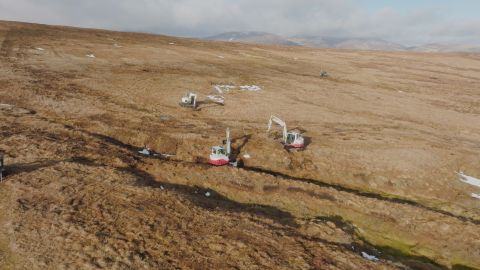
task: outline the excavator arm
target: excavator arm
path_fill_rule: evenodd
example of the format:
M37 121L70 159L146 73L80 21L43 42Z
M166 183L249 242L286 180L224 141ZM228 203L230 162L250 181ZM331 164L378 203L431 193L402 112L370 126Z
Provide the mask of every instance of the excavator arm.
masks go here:
M273 123L275 123L281 127L282 127L283 131L282 129L283 140L286 144L287 136L287 126L285 122L278 117L271 115L268 125L268 129L267 132L269 132L271 128Z
M231 152L231 143L230 134L230 130L231 129L227 128L226 133L226 148L227 156L230 156Z

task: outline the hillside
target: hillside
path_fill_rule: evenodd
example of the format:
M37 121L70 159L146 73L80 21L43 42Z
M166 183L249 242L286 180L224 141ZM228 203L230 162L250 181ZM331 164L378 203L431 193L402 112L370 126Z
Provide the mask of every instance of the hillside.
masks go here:
M256 44L274 45L295 46L299 46L299 44L281 36L269 33L263 32L229 32L205 38L208 40L224 41L233 42L251 43Z
M299 43L305 46L311 47L324 48L348 49L361 50L388 51L404 51L407 49L402 45L386 41L381 39L365 38L334 38L311 36L299 36L291 39L291 40Z
M400 52L377 52L273 46L177 38L164 36L6 22L0 22L0 96L1 150L5 152L6 174L0 188L0 269L429 269L480 269L480 201L472 196L480 190L459 180L457 172L480 178L480 56L476 54L447 54ZM307 145L304 151L286 151L274 135L266 135L267 121L271 114L279 115L291 128L303 132ZM207 163L211 147L223 143L226 127L231 129L234 154L243 159L244 167L213 167ZM178 106L182 94L195 89L201 101L216 93L214 85L234 84L237 88L224 92L225 106L203 102L196 111ZM145 145L164 155L144 156L138 153ZM259 85L260 91L241 91L238 86ZM321 69L330 72L328 77L319 77Z
M411 47L377 38L346 38L301 35L290 37L284 37L270 33L260 32L229 32L205 38L207 40L212 40L234 42L269 45L302 46L317 48L350 49L355 50L380 51L388 51L393 52L400 51L404 51L436 53L450 53L455 52L476 53L480 53L480 46L468 44L428 44Z
M469 45L467 44L427 44L427 45L415 47L407 48L411 51L424 52L447 53L454 52L456 52L480 53L480 46Z

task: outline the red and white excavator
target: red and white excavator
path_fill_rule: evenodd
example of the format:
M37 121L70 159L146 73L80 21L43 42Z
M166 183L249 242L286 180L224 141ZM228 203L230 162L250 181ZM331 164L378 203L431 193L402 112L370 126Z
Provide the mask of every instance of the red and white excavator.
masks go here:
M287 131L287 126L285 122L279 118L275 116L272 115L269 120L267 133L271 130L273 122L274 123L275 123L282 127L283 143L286 147L299 148L304 148L305 146L304 141L304 137L300 133L293 131Z
M216 166L221 166L226 165L230 163L231 147L230 131L227 127L226 134L226 146L216 146L212 147L211 152L209 159L209 163Z

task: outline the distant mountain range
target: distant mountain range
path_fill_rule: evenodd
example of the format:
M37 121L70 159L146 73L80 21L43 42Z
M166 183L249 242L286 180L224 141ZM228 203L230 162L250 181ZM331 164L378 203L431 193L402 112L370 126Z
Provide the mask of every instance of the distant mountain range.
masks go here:
M429 44L421 46L410 47L380 39L370 38L339 38L312 36L301 36L287 37L265 32L227 32L221 34L205 38L205 39L210 40L259 44L293 46L300 46L324 48L338 48L345 49L368 50L395 51L437 52L471 52L480 53L480 46L461 44L448 45L446 44Z
M269 33L263 32L228 32L217 35L205 39L212 40L224 41L235 42L239 42L259 44L278 45L297 46L301 46L297 42L281 36Z

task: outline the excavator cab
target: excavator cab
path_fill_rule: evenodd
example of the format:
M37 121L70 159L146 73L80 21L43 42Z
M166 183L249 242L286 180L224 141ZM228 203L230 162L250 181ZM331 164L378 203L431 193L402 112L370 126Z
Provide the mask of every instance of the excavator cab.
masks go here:
M216 146L212 147L210 156L209 157L209 163L216 166L221 166L229 164L230 160L231 148L230 134L230 130L228 129L227 129L226 134L226 139L224 143L226 144L226 147L220 146Z
M303 136L299 133L295 132L291 132L287 133L286 145L295 148L303 148L304 146L304 140Z
M229 161L229 157L226 152L225 148L224 148L220 146L215 146L210 150L212 150L209 159L209 163L212 165L218 166L222 166L228 164L230 160Z
M195 109L197 106L197 94L191 92L182 97L180 105L184 107L192 107Z
M287 136L286 144L290 144L295 143L293 142L297 139L298 135L299 134L292 133L288 133Z
M216 147L212 147L212 155L226 155L226 152L224 148L219 146L214 146Z

